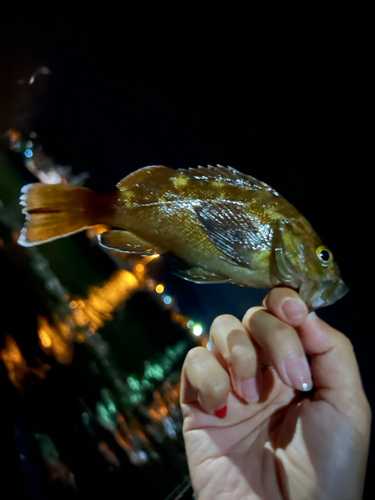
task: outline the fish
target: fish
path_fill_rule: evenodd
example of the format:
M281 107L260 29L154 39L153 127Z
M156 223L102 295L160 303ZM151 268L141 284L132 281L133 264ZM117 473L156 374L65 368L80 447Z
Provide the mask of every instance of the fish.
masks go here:
M76 233L97 224L107 224L111 229L98 235L99 244L104 248L138 255L170 254L182 264L175 271L181 278L197 283L232 283L242 286L270 289L282 285L295 289L311 311L334 303L345 295L348 291L330 249L324 245L308 220L290 203L269 185L233 168L220 165L176 170L162 165L154 165L141 168L129 174L117 184L115 192L98 193L86 187L62 184L56 185L36 183L22 187L20 200L26 219L18 241L21 246L37 245Z

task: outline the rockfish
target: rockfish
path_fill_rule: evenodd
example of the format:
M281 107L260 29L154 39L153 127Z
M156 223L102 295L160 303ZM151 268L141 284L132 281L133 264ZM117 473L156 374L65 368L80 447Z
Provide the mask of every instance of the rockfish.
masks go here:
M67 185L31 184L22 188L21 203L27 219L18 242L23 246L36 245L76 233L96 224L106 224L116 229L99 234L99 242L103 247L123 252L145 255L171 253L186 266L177 273L185 279L198 283L229 282L248 287L271 288L278 285L286 285L298 290L300 296L311 310L334 303L349 291L340 276L339 270L330 250L323 244L311 225L295 207L268 185L231 167L213 166L176 170L159 165L142 168L130 174L118 183L116 192L105 194L99 194L87 188Z

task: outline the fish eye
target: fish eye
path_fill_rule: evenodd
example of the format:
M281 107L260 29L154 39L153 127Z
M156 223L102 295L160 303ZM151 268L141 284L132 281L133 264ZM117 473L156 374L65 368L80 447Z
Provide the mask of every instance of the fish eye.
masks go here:
M332 253L327 247L323 246L319 246L316 250L317 257L318 257L321 262L322 265L326 267L330 266L333 261L333 257Z

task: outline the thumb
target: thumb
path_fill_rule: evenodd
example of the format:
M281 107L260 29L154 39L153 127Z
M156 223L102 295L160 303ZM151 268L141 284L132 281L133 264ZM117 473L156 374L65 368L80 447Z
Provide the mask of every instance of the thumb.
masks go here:
M363 428L360 422L365 418L370 418L370 408L364 392L358 365L352 344L346 336L330 326L318 317L315 313L311 313L298 329L299 334L306 353L312 356L311 369L313 379L316 390L315 399L325 400L332 405L339 411L347 415L357 427L359 425Z

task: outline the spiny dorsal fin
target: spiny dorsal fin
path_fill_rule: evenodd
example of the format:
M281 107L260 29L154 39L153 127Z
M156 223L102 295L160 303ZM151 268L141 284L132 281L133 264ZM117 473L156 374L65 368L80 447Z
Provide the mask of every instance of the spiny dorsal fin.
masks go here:
M266 190L271 192L276 196L280 195L274 189L264 182L244 173L240 172L232 167L228 166L224 166L217 164L216 166L208 165L207 167L199 166L196 168L180 169L176 170L162 165L155 165L141 168L130 174L123 179L117 184L117 188L121 191L126 191L130 186L131 190L136 184L145 186L149 186L152 183L161 183L166 181L170 178L175 178L177 174L188 179L190 178L194 180L224 182L233 186L242 187L252 190Z
M248 189L261 189L269 191L278 197L278 193L271 187L265 183L249 175L243 173L229 166L223 166L218 164L215 166L209 165L206 167L198 166L198 168L180 169L177 171L188 178L193 178L197 180L226 182L231 185L240 187L242 186Z

